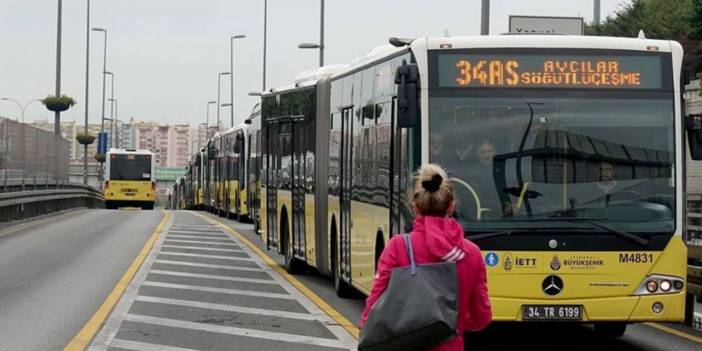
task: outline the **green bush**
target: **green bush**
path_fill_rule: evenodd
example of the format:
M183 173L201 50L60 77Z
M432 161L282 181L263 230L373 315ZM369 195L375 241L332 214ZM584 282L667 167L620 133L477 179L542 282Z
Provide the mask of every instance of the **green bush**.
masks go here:
M105 162L105 154L101 153L96 153L94 157L97 162L101 163Z

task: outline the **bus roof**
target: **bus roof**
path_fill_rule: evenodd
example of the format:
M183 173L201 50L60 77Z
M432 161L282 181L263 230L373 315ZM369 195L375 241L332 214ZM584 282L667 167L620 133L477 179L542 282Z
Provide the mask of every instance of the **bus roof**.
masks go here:
M672 46L678 44L674 41L638 38L592 36L552 35L523 35L505 34L507 35L481 36L442 37L414 39L411 46L420 41L424 41L428 50L483 48L571 48L651 51L672 52Z
M150 155L154 154L149 150L145 149L122 149L112 148L106 153L109 154L141 154Z

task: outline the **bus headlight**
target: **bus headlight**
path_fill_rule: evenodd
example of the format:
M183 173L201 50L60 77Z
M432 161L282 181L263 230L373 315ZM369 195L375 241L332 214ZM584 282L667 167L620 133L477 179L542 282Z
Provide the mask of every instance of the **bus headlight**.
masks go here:
M646 283L646 290L650 293L655 293L658 289L658 285L657 281L653 280L648 280Z
M663 294L676 293L682 290L684 285L682 279L677 277L660 275L650 275L644 279L636 290L633 295L642 295Z

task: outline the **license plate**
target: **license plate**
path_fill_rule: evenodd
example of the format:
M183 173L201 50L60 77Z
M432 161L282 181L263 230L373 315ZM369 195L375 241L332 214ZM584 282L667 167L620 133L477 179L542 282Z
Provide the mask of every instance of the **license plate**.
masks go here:
M522 320L555 321L578 321L582 320L583 308L581 305L523 305L522 314Z

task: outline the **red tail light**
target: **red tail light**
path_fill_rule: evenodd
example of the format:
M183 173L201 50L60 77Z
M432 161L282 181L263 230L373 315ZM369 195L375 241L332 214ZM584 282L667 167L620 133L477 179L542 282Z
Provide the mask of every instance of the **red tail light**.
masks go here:
M104 189L107 190L109 189L109 181L105 181Z
M156 189L156 184L155 182L151 182L151 189L155 191Z

